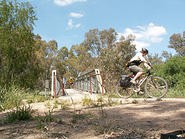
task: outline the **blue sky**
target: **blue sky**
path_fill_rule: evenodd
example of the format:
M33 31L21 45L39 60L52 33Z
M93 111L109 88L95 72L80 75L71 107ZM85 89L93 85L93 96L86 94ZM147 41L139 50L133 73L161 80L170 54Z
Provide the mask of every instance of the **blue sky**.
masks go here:
M35 23L34 33L41 35L42 39L47 41L52 40L56 40L58 44L59 48L66 45L69 49L73 44L80 44L84 39L85 33L92 29L97 28L100 30L114 28L119 35L119 36L124 35L132 34L136 36L135 44L138 50L143 47L148 48L151 53L161 53L164 49L174 54L173 50L168 48L169 38L172 34L176 33L180 33L182 34L185 29L185 0L23 0L28 1L32 4L35 9L38 19Z

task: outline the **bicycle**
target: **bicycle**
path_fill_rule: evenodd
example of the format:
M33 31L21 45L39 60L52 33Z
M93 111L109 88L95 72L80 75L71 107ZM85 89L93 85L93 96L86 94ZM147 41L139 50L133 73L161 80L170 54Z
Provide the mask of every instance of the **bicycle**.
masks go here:
M167 94L168 88L167 82L162 77L156 76L151 74L150 70L144 73L146 74L143 75L138 79L136 84L131 83L130 80L137 74L135 73L134 73L130 75L122 75L116 86L116 93L117 93L119 97L127 99L128 98L132 96L136 93L138 94L142 94L142 95L146 93L150 98L156 98L158 99L163 97Z

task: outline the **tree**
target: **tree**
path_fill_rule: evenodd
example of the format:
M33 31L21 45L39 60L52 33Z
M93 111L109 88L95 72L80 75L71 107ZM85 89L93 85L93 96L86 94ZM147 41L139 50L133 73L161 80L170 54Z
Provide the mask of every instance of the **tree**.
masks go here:
M90 31L85 34L85 39L83 43L83 45L87 47L91 52L92 55L94 56L98 56L100 54L101 46L100 40L99 37L99 30L97 29L91 29L93 30L88 30Z
M58 55L57 56L59 60L64 61L67 57L68 59L68 52L69 54L67 47L63 46L65 47L62 47L62 48L58 50Z
M92 56L95 57L100 55L102 49L104 48L108 48L108 49L112 48L114 43L116 40L116 35L117 35L116 31L112 28L108 29L110 30L105 30L99 31L98 29L94 29L90 30L85 35L85 39L83 43L81 44L88 48L91 53Z
M112 48L106 48L102 49L100 56L98 57L97 64L96 64L103 74L103 77L105 81L106 79L105 85L107 90L110 91L111 91L115 83L118 81L121 74L127 74L128 71L126 69L126 64L135 53L135 45L132 44L133 40L133 38L126 38L126 40L123 36L122 39L118 42L114 44Z
M112 28L108 29L110 30L104 30L100 31L100 39L102 47L103 48L108 48L108 49L112 48L114 43L116 40L116 35L117 35L116 31Z
M178 90L183 90L185 87L185 77L184 79L185 73L185 57L177 56L173 56L175 57L172 57L163 64L157 66L159 66L159 67L157 71L156 72L161 76L167 79L168 81L169 88L170 87L174 88Z
M171 58L172 56L172 54L166 51L163 51L162 56L163 58L164 56L165 60L167 60Z
M0 38L0 57L1 61L0 66L1 66L0 77L1 78L0 83L2 85L8 85L14 82L15 83L25 87L29 87L33 88L34 84L38 78L39 74L38 70L39 66L38 65L38 61L33 59L34 56L35 58L34 38L33 40L34 34L32 33L34 22L36 19L35 13L32 6L27 2L23 2L19 3L15 0L15 1L6 0L2 0L0 3Z
M157 65L164 63L161 56L158 55L160 54L156 54L152 55L149 55L149 61L151 62L152 66Z
M176 50L177 54L179 54L181 56L185 56L185 33L184 31L182 36L180 33L176 34L173 34L170 38L170 43L169 48L172 48Z
M70 68L71 70L76 71L77 71L76 75L77 74L79 73L93 68L93 58L89 52L88 51L88 47L84 46L82 42L80 45L76 45L72 46L71 51L72 53L73 51L73 56L69 57L68 62L69 62L71 67Z

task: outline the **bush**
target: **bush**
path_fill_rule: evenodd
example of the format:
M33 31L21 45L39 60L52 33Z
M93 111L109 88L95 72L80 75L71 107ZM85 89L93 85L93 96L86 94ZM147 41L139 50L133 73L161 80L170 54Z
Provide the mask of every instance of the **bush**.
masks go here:
M174 88L176 90L182 90L180 91L184 90L185 86L185 57L176 56L171 58L165 63L160 65L158 65L156 69L157 69L156 73L160 76L164 77L167 80L169 87Z
M13 85L12 86L7 89L8 88L2 88L0 96L1 96L1 107L0 111L7 109L15 108L16 107L20 106L21 102L23 98L24 91L23 89L19 89L19 88Z
M6 116L6 121L10 123L19 121L23 121L30 120L32 117L33 110L29 107L31 106L26 107L28 106L21 106L23 107L18 107L14 110L8 113L7 118Z
M22 103L23 100L26 100L27 103L29 103L45 101L47 98L44 96L39 95L38 93L30 90L23 89L17 86L13 85L8 88L3 87L5 88L0 87L0 111L3 111L7 109L11 109L17 107L19 107Z

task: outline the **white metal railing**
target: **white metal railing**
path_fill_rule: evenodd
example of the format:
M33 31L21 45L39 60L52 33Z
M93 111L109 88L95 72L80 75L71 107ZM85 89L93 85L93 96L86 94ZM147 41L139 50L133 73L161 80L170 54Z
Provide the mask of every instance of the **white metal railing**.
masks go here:
M103 94L105 93L104 84L102 77L100 73L99 69L96 69L82 73L75 81L74 84L74 88L77 89L84 91L87 91L91 93L99 93Z

